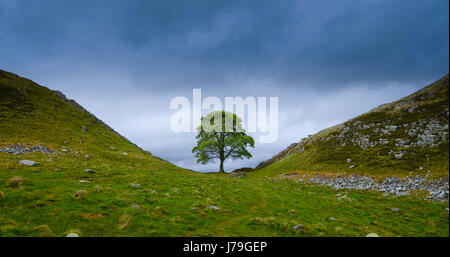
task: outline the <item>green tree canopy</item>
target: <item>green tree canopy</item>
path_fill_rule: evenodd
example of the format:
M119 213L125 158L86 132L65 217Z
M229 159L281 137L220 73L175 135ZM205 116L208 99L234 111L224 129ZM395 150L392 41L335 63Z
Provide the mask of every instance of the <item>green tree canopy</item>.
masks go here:
M197 159L197 163L205 164L215 159L220 159L220 172L224 173L223 163L228 158L237 159L252 158L252 155L247 151L246 147L254 147L254 139L250 136L247 135L242 127L242 120L235 114L224 111L214 111L201 118L201 124L197 129L199 133L196 137L197 141L197 146L194 147L192 151Z

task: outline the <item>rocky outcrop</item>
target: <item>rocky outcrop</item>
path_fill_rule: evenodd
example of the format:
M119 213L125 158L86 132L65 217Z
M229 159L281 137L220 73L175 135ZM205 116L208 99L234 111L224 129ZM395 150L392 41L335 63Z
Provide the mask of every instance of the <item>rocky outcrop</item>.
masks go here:
M385 145L392 144L398 147L402 147L406 148L413 147L436 147L443 143L447 143L449 139L449 132L448 119L439 120L434 118L423 119L409 123L404 123L400 126L394 125L390 125L391 121L385 121L363 125L359 120L352 123L346 123L342 128L338 134L334 134L327 137L320 138L319 141L335 141L341 146L352 145L364 149L372 148L378 145ZM398 134L403 134L405 137L398 137ZM397 132L394 136L393 132Z
M424 88L413 94L392 103L382 105L362 115L338 125L302 139L300 142L293 144L270 159L259 163L255 169L259 169L281 160L294 153L301 154L311 146L319 146L323 152L344 151L349 154L374 148L371 154L401 159L416 153L413 149L422 149L423 156L415 156L426 160L427 156L426 149L436 148L449 143L449 104L448 100L449 74L438 81ZM341 157L344 164L352 156Z
M0 152L13 154L14 155L22 155L22 154L38 152L46 154L53 154L56 152L44 146L40 145L26 145L16 144L18 145L13 145L7 146L1 149L0 148Z
M304 183L308 182L331 187L337 189L360 190L377 191L386 193L386 196L390 194L402 196L415 194L419 192L423 192L427 193L427 199L442 201L449 198L449 178L445 177L438 179L433 179L429 180L425 177L419 175L405 178L393 177L386 177L380 181L376 181L374 178L360 175L356 175L332 177L316 175L307 177L306 175L297 181L299 183Z

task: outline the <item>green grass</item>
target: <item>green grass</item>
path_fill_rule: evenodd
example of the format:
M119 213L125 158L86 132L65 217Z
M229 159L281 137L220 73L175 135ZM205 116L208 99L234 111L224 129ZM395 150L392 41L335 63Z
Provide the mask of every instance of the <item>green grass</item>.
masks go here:
M290 171L317 171L341 173L354 173L370 175L395 175L399 176L425 174L429 169L434 177L449 176L449 142L447 137L446 141L435 147L401 147L395 145L395 139L405 139L413 142L417 142L417 135L410 135L406 132L413 127L420 127L418 123L422 120L428 121L432 120L439 121L441 125L448 124L449 94L448 75L447 76L409 96L395 102L382 106L336 126L321 131L300 143L295 149L282 156L270 165L258 170L259 176L276 175ZM381 139L389 140L389 144L379 145L363 149L353 144L349 139L360 137L361 134L367 136L370 142L377 142ZM393 125L398 127L395 131L385 134L374 130L385 128L386 125ZM345 126L348 130L344 135L344 146L338 138ZM405 153L401 159L395 158L394 154L388 155L392 151L396 153L401 152ZM358 128L355 122L365 125L375 124L369 128ZM417 108L412 112L407 111L413 106ZM347 159L352 159L351 164L347 163ZM300 147L304 148L304 151L299 151ZM350 165L355 166L349 170ZM416 122L416 126L410 124ZM402 126L408 124L407 128Z
M295 183L291 181L260 177L234 178L217 174L204 174L153 166L145 167L146 160L133 159L134 165L122 162L112 163L108 168L94 161L84 162L79 167L70 162L67 168L54 171L55 163L62 165L64 160L46 162L48 156L41 154L30 154L29 159L42 161L40 167L23 167L16 165L18 157L0 154L3 163L8 162L10 167L0 171L0 189L3 193L0 199L0 236L63 236L70 231L77 231L83 236L363 236L372 232L385 236L449 236L447 203L432 202L410 197L383 197L381 193L335 190L329 188ZM8 180L19 176L24 179L18 187L8 187ZM345 192L353 201L338 200L335 195L339 192ZM97 167L96 174L90 175L83 171L84 167ZM294 231L293 225L304 224L304 231ZM87 193L75 198L75 192L85 189ZM210 205L220 206L220 210L206 209ZM390 210L393 206L401 209L396 214ZM135 182L143 186L137 188L130 185ZM138 204L140 209L131 208ZM80 179L88 181L81 184ZM338 219L332 222L331 217Z
M380 176L397 176L420 175L426 175L429 169L433 178L437 178L449 175L448 170L448 142L435 148L408 148L408 153L401 160L387 154L390 149L405 149L389 146L375 146L377 147L362 150L352 146L347 146L336 149L326 149L324 145L313 145L306 147L304 152L295 152L290 154L282 159L254 172L258 176L274 176L291 171L316 171L353 174L358 174ZM346 162L347 158L351 158L353 163L347 164ZM349 169L351 164L355 164L355 168ZM378 154L382 152L386 153L384 155Z
M28 80L0 71L0 147L11 144L42 144L58 152L64 147L71 148L71 152L54 154L33 153L22 155L0 154L0 236L63 236L73 231L83 236L364 236L370 233L377 233L382 236L449 236L448 201L442 203L422 200L415 197L383 197L380 192L338 191L330 188L295 183L289 180L280 180L276 178L282 168L268 172L251 172L246 178L234 178L219 174L203 174L185 170L163 161L140 149L103 125L88 114L74 107L57 97L55 92L39 86ZM38 161L41 165L34 167L22 166L17 163L23 159ZM345 201L336 199L337 192L345 192L353 201ZM292 228L303 223L304 229L298 232ZM221 210L207 209L209 205L219 206ZM86 173L84 169L94 169L95 174ZM391 212L392 207L400 208L399 212ZM138 183L142 187L133 187L132 183ZM87 126L87 131L83 132L81 126ZM110 150L112 145L118 150Z

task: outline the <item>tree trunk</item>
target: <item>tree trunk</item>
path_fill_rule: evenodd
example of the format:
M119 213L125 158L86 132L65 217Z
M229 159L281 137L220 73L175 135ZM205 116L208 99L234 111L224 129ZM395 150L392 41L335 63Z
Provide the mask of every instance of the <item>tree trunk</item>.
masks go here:
M225 173L224 170L223 165L224 159L225 161L224 144L224 137L225 135L222 131L220 134L220 141L219 139L220 145L220 168L219 172L221 173Z
M220 171L218 172L222 173L226 173L224 171L223 164L224 160L222 158L220 161Z

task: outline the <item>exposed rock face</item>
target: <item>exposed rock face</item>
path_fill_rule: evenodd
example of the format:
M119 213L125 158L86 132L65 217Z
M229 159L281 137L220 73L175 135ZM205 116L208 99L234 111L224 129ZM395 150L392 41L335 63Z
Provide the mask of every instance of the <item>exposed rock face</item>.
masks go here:
M436 179L428 180L424 177L419 175L412 177L401 178L395 177L387 177L378 182L371 177L359 175L352 175L348 176L333 177L321 176L313 176L309 178L303 178L296 181L299 183L311 182L320 185L332 187L336 189L364 190L385 192L389 194L400 195L410 195L423 190L429 194L428 199L438 200L441 201L449 198L449 178L445 177L440 179Z
M52 150L41 145L34 145L36 146L30 145L24 145L19 144L15 145L11 145L0 149L0 152L9 153L15 155L20 155L28 153L39 152L47 154L52 154L56 153Z
M388 159L404 160L413 155L416 160L427 160L430 153L436 153L435 149L448 145L449 141L449 103L448 98L449 74L441 79L411 95L392 103L382 105L362 115L338 125L302 139L299 143L294 143L284 150L270 159L260 163L255 169L259 169L278 161L292 154L301 154L314 147L319 148L320 152L316 153L316 156L327 156L320 161L340 158L340 164L358 164L358 159L351 153L370 151L370 155L384 156ZM329 152L342 153L348 153L347 156L336 157Z
M384 121L377 123L371 123L367 125L362 125L360 121L358 121L351 123L345 123L341 129L339 134L335 134L319 139L322 141L337 141L340 146L352 145L363 149L372 148L378 145L382 145L393 144L398 147L402 147L406 148L413 147L436 147L449 141L449 132L448 119L443 119L439 120L435 118L431 118L429 119L423 119L409 123L403 123L401 127L390 125L391 121ZM404 138L398 138L397 134L404 134ZM401 132L394 135L391 133L396 131ZM448 111L448 107L443 110ZM385 138L380 138L381 136Z

